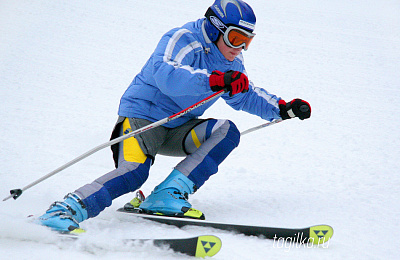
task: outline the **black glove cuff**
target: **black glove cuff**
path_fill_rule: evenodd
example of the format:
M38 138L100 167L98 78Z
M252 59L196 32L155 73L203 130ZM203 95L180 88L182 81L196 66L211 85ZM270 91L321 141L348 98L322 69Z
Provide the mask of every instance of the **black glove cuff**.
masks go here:
M213 92L217 92L225 88L223 88L223 87L215 85L216 86L210 86L210 87Z
M289 119L291 118L288 113L287 111L287 107L286 109L287 105L285 104L279 104L280 114L281 118L284 120Z

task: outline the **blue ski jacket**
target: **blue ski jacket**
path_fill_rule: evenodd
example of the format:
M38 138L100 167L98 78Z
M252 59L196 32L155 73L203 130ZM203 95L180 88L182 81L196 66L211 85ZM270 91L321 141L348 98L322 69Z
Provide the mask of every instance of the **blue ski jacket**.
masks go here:
M121 98L118 115L126 117L147 119L154 122L175 114L209 96L213 93L209 85L209 77L214 70L225 72L230 70L239 71L246 74L242 54L238 55L233 62L226 60L215 44L210 41L204 29L204 18L190 22L179 28L172 29L162 37L155 50L140 72L134 79ZM278 104L279 98L263 89L256 87L250 82L249 91L245 93L240 93L230 97L228 92L221 96L234 110L241 110L258 116L269 121L280 118ZM204 111L218 100L214 99L179 118L166 123L164 127L173 128L202 115Z

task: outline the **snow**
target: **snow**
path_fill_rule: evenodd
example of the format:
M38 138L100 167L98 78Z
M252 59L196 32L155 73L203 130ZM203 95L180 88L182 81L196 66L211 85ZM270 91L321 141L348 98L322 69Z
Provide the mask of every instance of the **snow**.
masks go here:
M119 215L116 210L132 198L133 194L123 195L97 217L80 224L88 231L79 242L63 241L44 227L29 223L26 216L42 214L52 202L112 169L113 165L110 149L105 149L28 190L17 200L0 201L0 255L2 259L74 259L189 259L189 257L151 246L126 246L120 242L122 238L188 237L201 234L216 234L223 240L223 247L214 259L396 259L400 252L397 235L400 231L399 219L400 113L400 2L396 0L373 1L369 0L289 0L273 1L249 0L257 15L256 37L245 55L246 66L250 79L257 85L288 100L299 96L312 104L312 118L306 121L290 120L243 136L239 147L221 165L219 173L212 177L190 200L195 207L205 212L208 220L269 226L302 227L317 224L330 224L336 232L326 248L300 248L279 246L273 241L197 227L178 228L157 224ZM2 0L0 4L0 35L1 151L0 190L5 198L10 189L21 188L92 148L107 141L117 117L117 111L120 97L151 54L162 34L172 28L202 17L212 1L149 1ZM263 123L261 119L231 109L221 101L211 108L204 117L227 118L233 120L242 131ZM149 178L142 189L147 195L165 177L180 159L158 156Z

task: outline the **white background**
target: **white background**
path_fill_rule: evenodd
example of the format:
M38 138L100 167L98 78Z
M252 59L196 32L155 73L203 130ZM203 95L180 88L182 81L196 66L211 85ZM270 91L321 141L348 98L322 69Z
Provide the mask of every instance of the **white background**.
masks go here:
M113 169L111 151L105 149L25 192L19 199L0 202L0 258L5 259L184 259L188 257L150 246L126 246L121 243L121 238L143 238L188 237L200 234L216 234L223 240L223 246L216 259L395 259L400 252L398 245L399 224L400 94L400 2L396 0L334 0L282 0L278 1L248 0L257 15L256 37L244 57L249 77L255 84L287 100L300 97L312 104L312 118L305 121L295 119L243 136L239 147L224 161L219 170L190 200L194 207L203 211L209 221L287 227L303 227L316 224L330 224L336 230L328 248L277 248L273 241L213 230L191 227L180 229L122 216L114 211L132 198L134 194L123 195L97 217L80 224L89 232L78 242L62 241L46 228L28 223L26 216L42 214L52 202ZM62 0L56 1L34 0L0 0L0 193L6 198L10 189L21 188L88 150L107 141L116 120L120 97L151 54L161 36L170 29L202 17L212 1L204 1ZM265 122L257 117L233 110L220 100L203 116L232 119L242 131ZM158 156L149 178L141 189L147 194L170 173L171 169L181 159Z

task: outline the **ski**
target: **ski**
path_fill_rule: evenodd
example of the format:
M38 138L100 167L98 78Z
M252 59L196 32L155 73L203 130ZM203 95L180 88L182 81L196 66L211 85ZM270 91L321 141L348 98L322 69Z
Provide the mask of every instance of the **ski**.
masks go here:
M290 242L307 244L310 243L317 245L327 242L333 235L333 228L328 225L317 225L304 228L284 228L260 226L244 225L213 222L202 220L153 214L149 214L141 212L140 209L134 207L128 202L124 207L117 210L119 212L164 224L173 225L179 228L186 226L193 226L208 227L221 230L230 231L250 236L256 236L277 240L284 239L285 241L290 240Z
M201 257L212 257L220 251L222 244L221 240L217 236L209 235L202 235L188 238L166 239L142 239L138 238L130 239L124 239L123 242L126 243L142 244L151 241L154 246L160 247L164 247L166 246L176 252L182 253L190 256ZM65 238L77 240L80 236L73 233L60 233L60 237Z
M182 253L190 256L201 257L211 257L218 253L222 246L222 242L220 238L216 236L212 235L200 235L195 237L185 238L174 238L146 239L138 238L126 239L122 239L123 243L130 244L132 243L137 244L142 244L151 241L154 246L160 247L164 247L166 246L176 252ZM86 233L86 230L79 228L71 229L69 231L53 231L57 233L61 239L68 239L77 240ZM36 218L32 215L29 215L30 222L34 223Z

